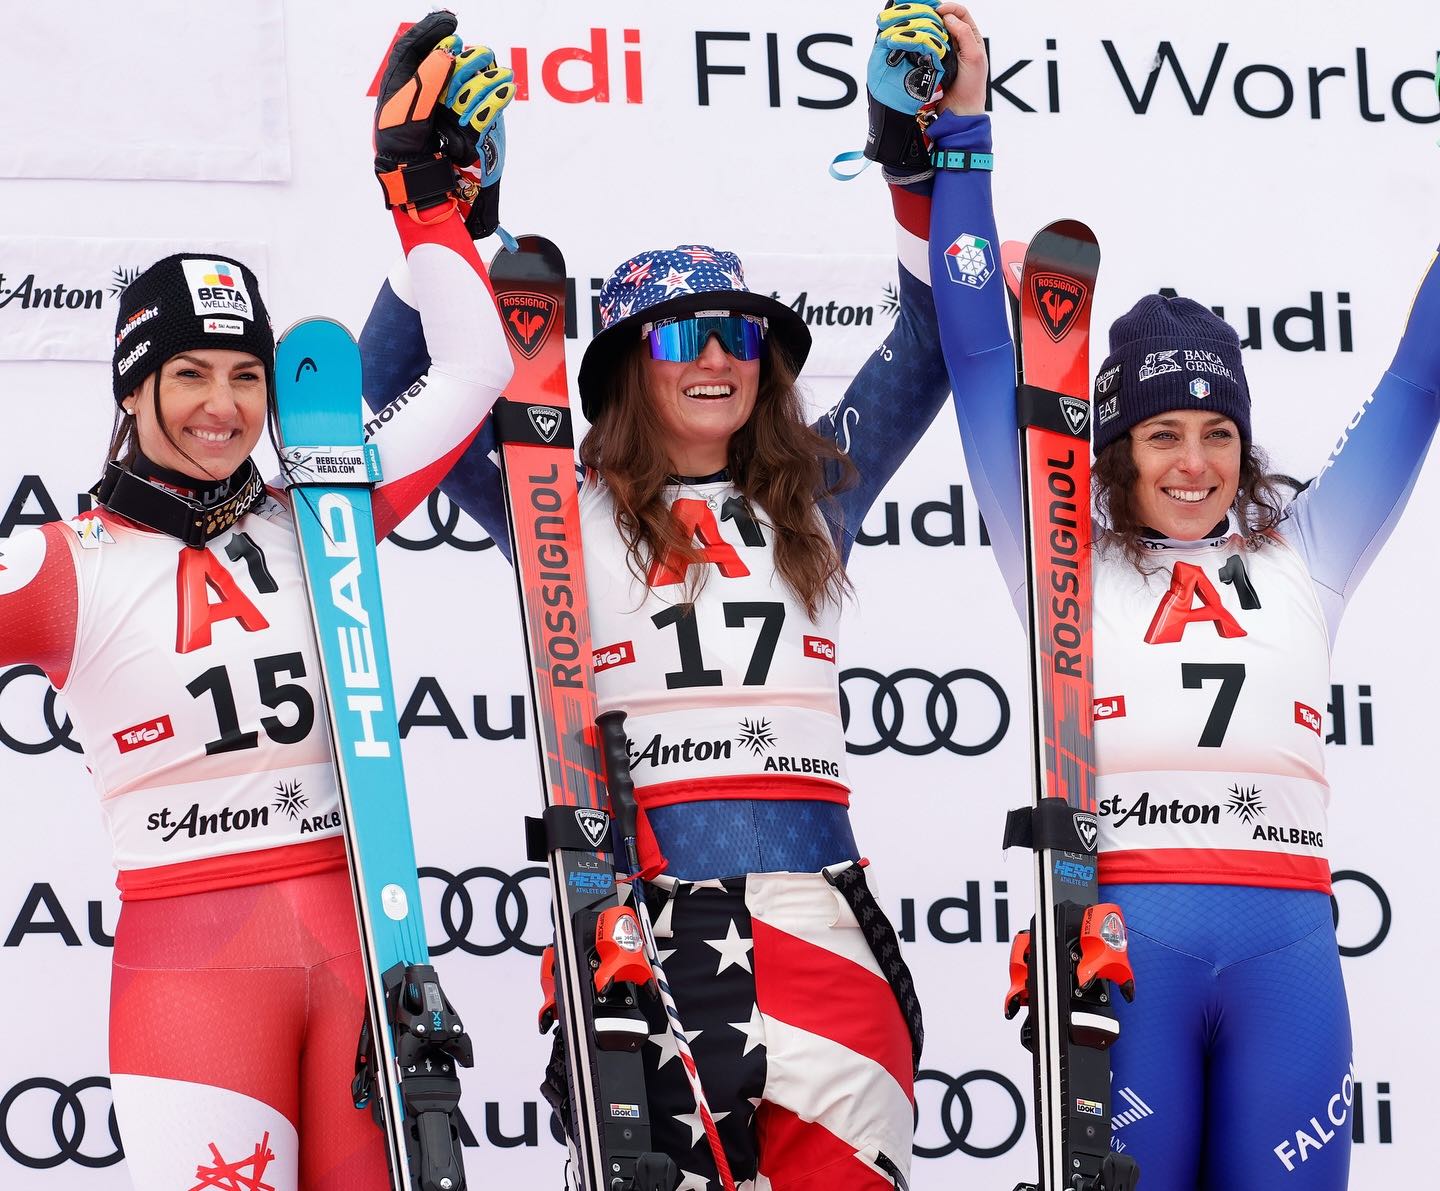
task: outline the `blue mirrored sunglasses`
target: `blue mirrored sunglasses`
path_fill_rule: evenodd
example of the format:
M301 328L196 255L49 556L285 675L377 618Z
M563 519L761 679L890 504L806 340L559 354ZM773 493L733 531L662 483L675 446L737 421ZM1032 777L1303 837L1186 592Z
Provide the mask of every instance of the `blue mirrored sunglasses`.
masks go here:
M693 315L644 324L642 334L648 341L652 359L673 362L690 362L698 358L711 336L717 337L725 350L736 359L749 361L761 358L767 327L766 320L756 316L719 311L704 311Z

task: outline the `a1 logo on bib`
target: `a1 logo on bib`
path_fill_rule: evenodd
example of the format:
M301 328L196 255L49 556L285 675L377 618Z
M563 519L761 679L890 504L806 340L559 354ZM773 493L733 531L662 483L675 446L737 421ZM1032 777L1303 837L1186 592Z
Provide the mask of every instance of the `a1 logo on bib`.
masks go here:
M558 410L552 407L544 406L528 406L527 412L531 425L545 442L549 443L553 441L561 424L561 418Z
M590 844L598 849L604 841L609 829L609 818L604 812L592 809L578 809L574 812L578 827Z
M1095 815L1084 812L1073 812L1073 820L1076 831L1087 853L1095 851L1099 833L1099 824L1098 819Z
M546 340L558 312L558 302L552 295L525 291L502 293L497 298L504 329L513 346L526 359L533 359Z
M1088 290L1085 285L1066 275L1046 273L1037 273L1032 281L1034 301L1041 316L1040 322L1053 341L1058 342L1065 337L1086 301Z

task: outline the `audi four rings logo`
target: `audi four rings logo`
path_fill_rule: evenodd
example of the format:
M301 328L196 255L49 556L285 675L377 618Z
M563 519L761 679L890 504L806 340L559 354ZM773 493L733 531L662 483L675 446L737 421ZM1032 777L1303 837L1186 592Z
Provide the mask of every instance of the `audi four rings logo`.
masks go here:
M999 1157L1012 1149L1025 1133L1026 1105L1019 1089L1003 1074L990 1070L974 1070L955 1078L939 1070L923 1069L915 1077L915 1140L912 1153L921 1158L942 1158L957 1152L983 1159ZM931 1082L943 1086L938 1105L938 1124L946 1139L941 1145L924 1144L934 1135L934 1095L922 1092L922 1085Z
M465 552L479 552L492 548L496 543L468 518L464 517L466 531L462 533L462 513L459 506L450 501L439 488L431 492L423 507L429 520L431 532L428 536L413 538L404 536L396 529L386 539L400 548L413 551L429 550L447 544Z
M1347 957L1363 956L1373 952L1386 940L1392 924L1392 908L1387 894L1378 881L1366 873L1354 870L1339 870L1332 874L1332 912L1340 955Z
M73 738L73 725L68 715L63 716L57 704L57 696L41 668L31 665L22 665L0 672L0 742L10 749L25 755L41 755L61 747L79 754L82 746Z
M941 749L969 757L990 751L1004 738L1010 722L1010 705L1003 689L993 677L981 670L961 668L940 675L912 666L887 675L871 669L853 668L841 672L840 703L849 754L870 756L888 748L909 756L929 755Z
M68 1085L53 1078L38 1076L20 1081L0 1098L0 1149L18 1165L39 1170L50 1169L68 1162L94 1169L112 1166L121 1161L123 1154L115 1112L108 1095L89 1097L91 1111L88 1115L81 1097L86 1091L111 1088L107 1076L88 1076ZM86 1132L94 1121L107 1121L108 1128ZM45 1137L43 1123L48 1113L51 1136Z
M446 935L442 942L430 941L431 956L440 956L457 949L473 956L492 956L513 949L538 958L551 939L550 896L547 870L538 864L513 873L485 866L472 867L458 874L427 865L418 868L419 878L445 882L440 899L438 919ZM542 882L537 897L538 912L530 937L525 937L532 918L524 883L534 880Z

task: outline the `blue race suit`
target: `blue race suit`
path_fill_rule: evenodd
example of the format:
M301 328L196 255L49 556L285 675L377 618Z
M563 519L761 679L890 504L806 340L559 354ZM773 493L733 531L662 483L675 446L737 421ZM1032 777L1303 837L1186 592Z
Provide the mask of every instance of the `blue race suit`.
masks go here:
M1323 707L1329 648L1348 599L1406 504L1440 417L1440 273L1431 262L1391 368L1348 426L1320 476L1295 497L1278 529L1257 542L1232 519L1203 542L1152 541L1155 575L1141 575L1118 550L1097 547L1095 608L1096 744L1101 826L1101 895L1126 909L1137 988L1136 1003L1120 1006L1121 1036L1112 1053L1114 1102L1112 1146L1137 1156L1145 1185L1169 1189L1333 1191L1347 1185L1353 1087L1349 1022L1329 901L1329 870L1324 858ZM1000 275L979 286L947 277L945 251L966 233L998 246L992 213L977 213L962 175L942 174L935 183L931 243L934 294L970 478L1005 579L1024 620L1026 574L1011 342ZM1190 649L1203 651L1209 673L1239 676L1236 704L1220 740L1194 739L1216 696L1184 676ZM1159 643L1145 629L1167 595L1201 589L1214 597L1194 623ZM945 115L931 129L940 148L972 148L976 119ZM1220 566L1248 568L1256 589L1246 598L1227 585Z

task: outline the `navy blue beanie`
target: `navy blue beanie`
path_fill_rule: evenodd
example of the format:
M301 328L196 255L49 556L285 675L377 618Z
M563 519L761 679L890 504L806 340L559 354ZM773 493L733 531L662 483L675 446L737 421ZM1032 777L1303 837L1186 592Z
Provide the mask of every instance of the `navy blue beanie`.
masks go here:
M1094 450L1097 455L1137 423L1176 409L1206 410L1227 416L1237 424L1243 442L1251 441L1250 397L1241 359L1239 337L1233 328L1209 309L1190 299L1152 294L1144 297L1110 327L1110 352L1096 378L1094 396Z

